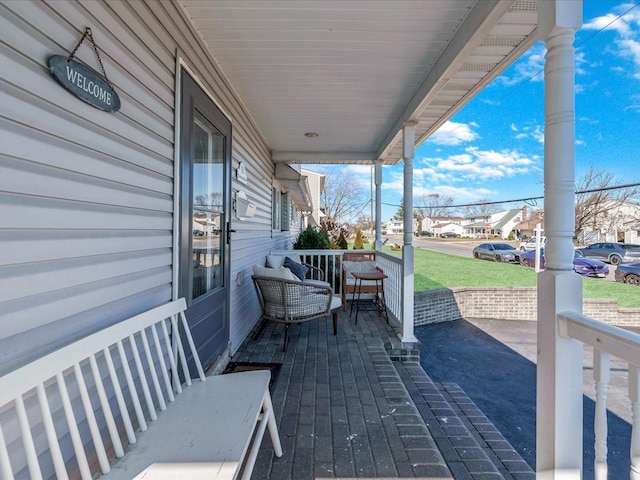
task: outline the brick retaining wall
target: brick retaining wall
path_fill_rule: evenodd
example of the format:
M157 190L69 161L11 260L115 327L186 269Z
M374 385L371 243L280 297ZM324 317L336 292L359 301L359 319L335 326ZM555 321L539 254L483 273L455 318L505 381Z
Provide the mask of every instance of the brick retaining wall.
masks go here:
M450 321L463 318L487 318L537 321L537 287L460 287L451 289L443 289L416 293L414 303L414 320L416 326L431 323ZM624 326L640 326L640 308L628 308L618 307L617 301L612 299L585 299L583 303L585 315L613 325Z

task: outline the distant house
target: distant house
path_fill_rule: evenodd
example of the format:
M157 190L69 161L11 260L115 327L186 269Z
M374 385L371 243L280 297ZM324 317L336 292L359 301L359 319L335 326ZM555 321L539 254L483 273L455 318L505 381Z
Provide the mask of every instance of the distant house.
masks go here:
M452 216L434 216L430 217L424 217L422 225L422 230L430 232L437 236L445 232L453 232L462 235L463 233L461 226L464 221L464 217Z
M403 234L404 231L403 226L403 221L399 220L390 220L387 224L387 234L392 235Z
M497 236L503 239L508 239L513 231L513 236L516 237L515 226L521 222L523 218L523 209L513 209L494 213L489 213L471 216L466 218L463 227L465 236L469 236L474 238L478 238L488 234Z
M321 220L325 215L320 209L320 197L325 187L325 175L305 169L301 169L301 175L306 177L309 187L311 200L313 209L311 213L305 215L306 223L308 225L314 226L319 226Z

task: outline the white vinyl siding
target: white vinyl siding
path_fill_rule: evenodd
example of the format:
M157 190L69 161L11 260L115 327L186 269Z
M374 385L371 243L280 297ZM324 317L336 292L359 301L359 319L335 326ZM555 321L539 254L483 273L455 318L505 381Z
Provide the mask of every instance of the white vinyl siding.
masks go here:
M247 166L248 184L235 182L233 188L244 191L258 209L253 219L232 222L231 267L231 345L234 352L260 316L250 277L251 265L262 262L271 249L290 248L293 234L274 236L271 227L271 180L274 170L268 147L219 71L177 3L156 1L116 2L88 1L27 2L17 0L0 4L0 184L0 372L125 318L171 299L173 266L174 89L177 52L233 121L233 166L242 161ZM46 61L50 55L67 55L79 40L86 26L91 27L107 72L123 103L118 113L107 113L94 108L65 91L50 75ZM77 58L99 71L93 51L87 41L78 49ZM235 283L239 272L246 278L240 286Z

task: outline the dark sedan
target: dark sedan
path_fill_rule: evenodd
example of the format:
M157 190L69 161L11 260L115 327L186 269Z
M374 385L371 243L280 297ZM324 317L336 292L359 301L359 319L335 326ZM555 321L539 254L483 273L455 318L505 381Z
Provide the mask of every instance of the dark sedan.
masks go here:
M593 258L616 265L623 263L640 262L640 245L615 242L599 242L582 248L576 249L588 258Z
M640 263L633 263L631 264L620 265L616 268L615 275L615 281L640 286Z
M607 265L601 261L587 258L584 257L580 251L576 250L574 255L573 266L573 270L577 273L584 276L590 277L605 278L609 273L609 269ZM520 257L520 263L526 266L533 267L535 266L535 251L529 251L531 252L522 253ZM541 269L545 268L544 250L541 250L540 263L540 267Z
M484 243L477 246L473 249L473 254L474 258L491 260L500 262L519 263L520 252L511 245L504 243Z

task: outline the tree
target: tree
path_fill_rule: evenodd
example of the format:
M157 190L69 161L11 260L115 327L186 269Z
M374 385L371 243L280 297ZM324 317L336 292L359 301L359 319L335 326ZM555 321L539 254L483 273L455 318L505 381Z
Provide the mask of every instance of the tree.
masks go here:
M581 242L585 232L606 229L612 231L617 231L624 216L621 207L625 204L637 199L639 192L638 187L630 187L615 189L610 188L621 182L611 173L597 170L591 167L578 182L576 188L579 193L576 194L575 219L575 234Z
M361 228L357 226L356 233L353 249L364 249L364 243Z
M416 208L414 213L414 217L418 218L419 215L423 219L429 217L433 217L446 216L451 214L451 207L454 201L452 197L441 195L437 193L423 195L416 199Z
M404 200L405 199L401 198L400 203L396 212L392 218L392 220L399 221L403 221L404 217Z
M325 178L325 187L320 197L321 208L327 220L333 221L350 220L358 216L367 204L368 200L363 198L363 192L354 181L352 177L343 174L341 175L327 175Z
M325 215L321 221L321 228L326 233L333 243L337 243L339 238L340 234L347 235L347 230L342 222L351 220L359 215L368 204L368 200L364 198L363 191L353 179L344 174L340 175L327 175L325 178L325 187L320 196L320 208Z
M467 217L488 215L497 212L502 207L498 204L491 204L491 201L487 199L479 199L476 203L469 205L464 208L464 215Z
M435 193L423 195L416 200L416 204L417 208L414 208L413 216L417 222L417 231L423 231L422 224L423 220L428 217L436 217L449 215L451 206L454 200L453 198Z

